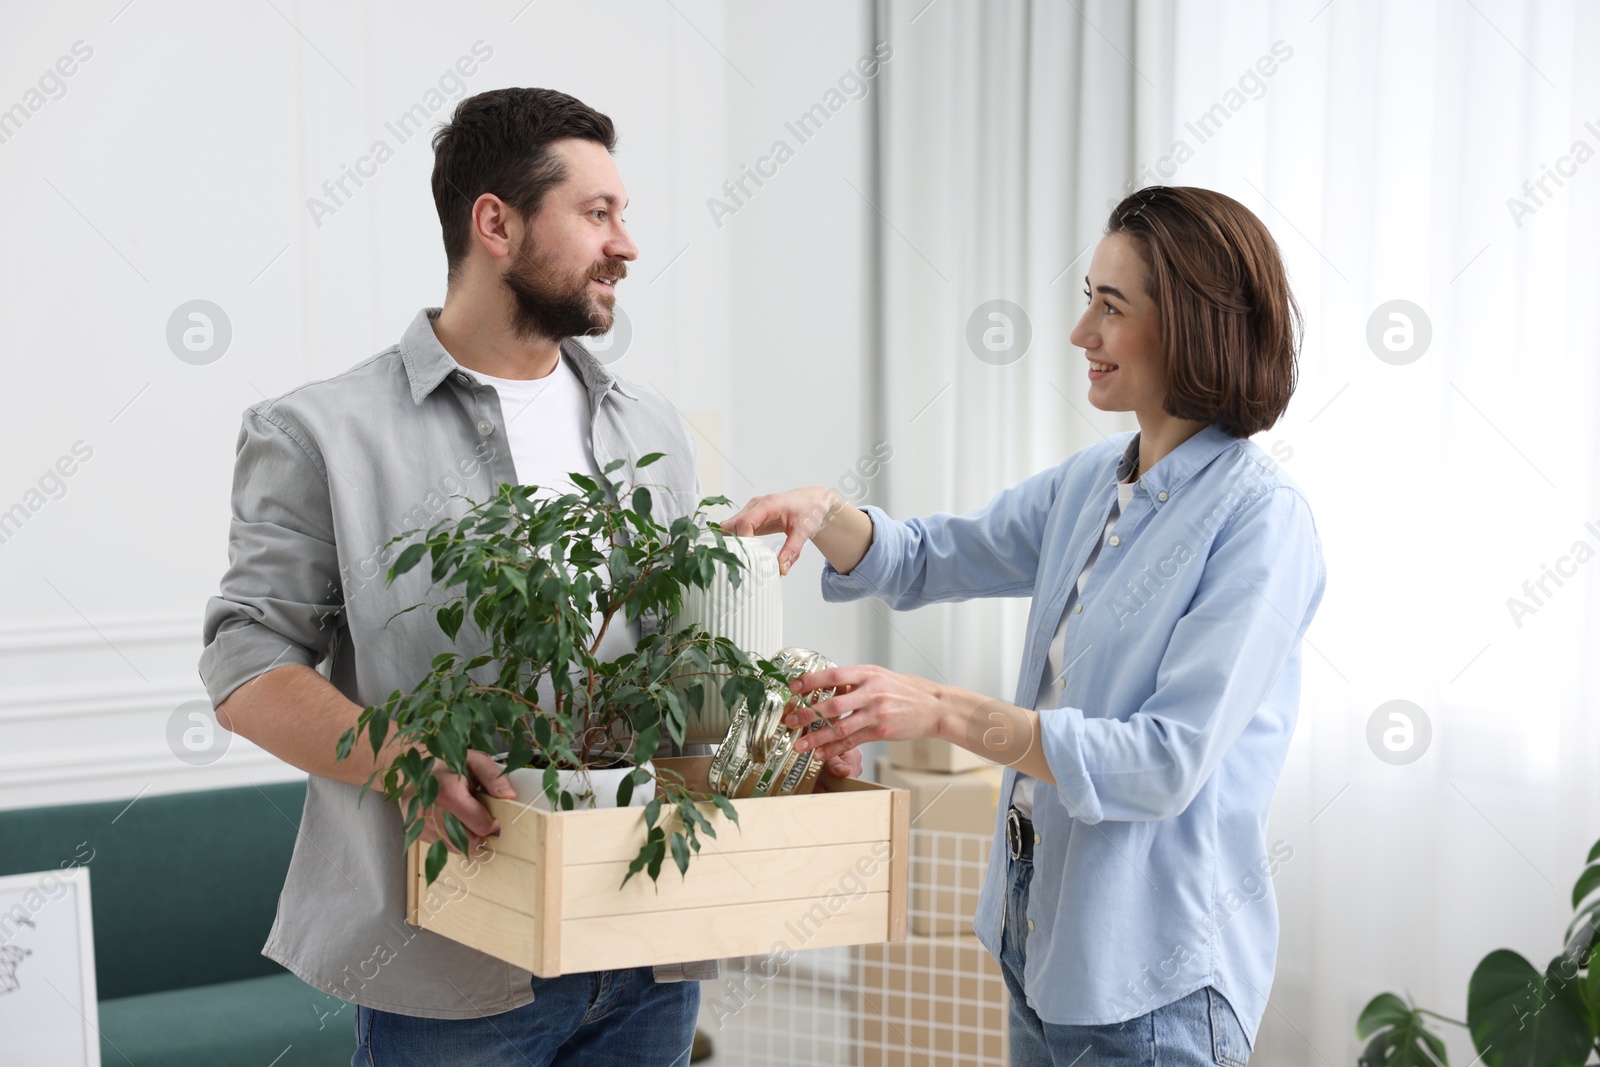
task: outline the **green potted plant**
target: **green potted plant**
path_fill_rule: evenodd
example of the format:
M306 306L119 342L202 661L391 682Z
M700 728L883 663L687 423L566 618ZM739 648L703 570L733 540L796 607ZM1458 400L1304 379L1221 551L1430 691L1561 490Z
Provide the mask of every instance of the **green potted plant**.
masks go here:
M1417 1006L1390 992L1379 994L1361 1012L1356 1027L1358 1037L1368 1042L1358 1060L1360 1067L1449 1067L1444 1043L1425 1023L1430 1018L1466 1028L1481 1059L1489 1067L1583 1067L1600 1047L1600 960L1596 959L1600 898L1600 842L1594 843L1571 893L1575 913L1566 931L1565 948L1541 971L1512 949L1498 949L1482 959L1469 980L1465 1022Z
M418 603L395 614L431 607L441 632L456 644L469 617L476 654L441 653L414 690L366 708L338 745L343 760L364 734L376 757L392 736L396 754L367 781L381 780L384 797L401 805L407 850L424 830L424 812L438 797L437 766L465 775L469 750L502 753L506 773L522 780L531 769L550 810L559 812L600 803L611 787L594 783L595 772L612 771L617 807L644 801L646 836L622 883L643 869L655 882L668 851L682 874L701 845L698 833L717 834L695 803L710 800L737 825L737 811L721 794L695 792L674 772L657 773L650 760L664 733L681 746L690 714L700 712L708 685L716 685L727 706L759 701L771 685L786 686L787 677L775 663L751 657L730 641L691 627L668 632L659 625L680 610L686 589L708 587L722 566L737 586L742 563L714 524L700 522L708 506L731 503L721 496L701 499L695 511L664 526L654 518L650 486L610 480L624 461L609 464L601 481L573 472L573 491L550 497L534 486L502 484L493 498L474 505L461 519L438 522L402 551L387 573L386 585L430 557L432 583L454 593L441 603ZM642 620L648 622L635 650L610 660L599 658L600 640L609 628ZM439 839L428 849L424 872L431 885L447 861L446 843ZM441 820L445 836L463 854L469 842L463 825L448 811ZM653 452L635 461L639 471L663 457ZM391 538L390 546L424 531L413 529ZM539 698L541 679L551 697Z

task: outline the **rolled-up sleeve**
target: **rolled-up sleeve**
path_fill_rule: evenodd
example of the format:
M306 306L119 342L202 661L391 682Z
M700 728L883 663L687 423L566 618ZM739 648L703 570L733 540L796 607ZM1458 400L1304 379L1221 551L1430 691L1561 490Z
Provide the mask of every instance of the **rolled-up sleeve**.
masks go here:
M1168 819L1186 809L1263 703L1298 645L1323 593L1324 579L1321 552L1308 504L1295 490L1278 486L1241 511L1215 541L1191 603L1177 623L1159 665L1155 690L1127 720L1086 715L1082 708L1064 707L1042 711L1040 725L1044 752L1062 800L1074 818L1084 821Z
M944 513L900 522L871 504L862 508L872 520L873 542L862 559L847 576L826 563L820 580L824 600L835 603L873 595L899 611L934 603L972 598L1031 595L1037 575L1042 541L1063 472L1059 467L1042 471L994 496L985 506L961 515Z
M231 504L228 565L217 596L210 598L205 609L199 674L214 707L221 704L238 686L275 667L291 664L314 666L324 658L343 616L343 597L327 479L322 462L304 434L283 417L267 408L246 410L238 439Z

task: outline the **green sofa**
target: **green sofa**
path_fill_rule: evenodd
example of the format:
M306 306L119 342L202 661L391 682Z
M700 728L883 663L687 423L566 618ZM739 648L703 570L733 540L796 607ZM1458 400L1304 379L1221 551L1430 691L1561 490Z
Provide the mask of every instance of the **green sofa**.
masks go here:
M0 811L0 875L53 870L76 861L89 870L103 1065L107 1067L302 1067L348 1065L355 1047L355 1007L307 985L259 952L270 929L296 835L306 792L304 781L142 797L128 801Z

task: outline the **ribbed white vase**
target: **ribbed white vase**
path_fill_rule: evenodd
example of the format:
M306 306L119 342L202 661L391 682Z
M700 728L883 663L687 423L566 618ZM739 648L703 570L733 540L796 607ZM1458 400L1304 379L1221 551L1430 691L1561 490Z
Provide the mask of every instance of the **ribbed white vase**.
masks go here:
M690 587L685 593L683 608L673 623L673 629L696 625L714 636L727 638L750 655L770 659L782 646L782 605L777 553L759 538L723 535L727 546L745 562L738 588L730 582L727 566L720 564L709 588ZM701 714L689 713L686 740L695 743L718 743L723 740L732 718L720 695L720 683L708 686Z

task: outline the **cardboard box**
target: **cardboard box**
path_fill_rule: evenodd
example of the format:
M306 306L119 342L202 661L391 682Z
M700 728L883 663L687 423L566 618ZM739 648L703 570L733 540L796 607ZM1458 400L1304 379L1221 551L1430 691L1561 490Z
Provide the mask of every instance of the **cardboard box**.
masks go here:
M426 885L421 841L408 852L408 921L544 977L589 971L769 953L779 941L811 948L904 940L906 928L910 806L906 793L872 782L834 777L824 772L811 795L733 800L741 821L737 827L708 801L697 806L718 831L714 840L706 837L684 876L668 858L655 884L643 872L618 889L645 838L643 807L550 812L494 797L483 798L502 830L469 857L452 854L436 882ZM657 771L676 770L696 792L706 792L711 756L655 759Z
M1008 993L997 962L975 937L927 938L914 936L903 942L862 946L854 951L855 982L860 995L857 1062L863 1067L946 1067L950 1065L1003 1065L1007 1063Z
M910 793L910 824L917 829L979 834L993 837L1003 768L991 764L977 770L951 774L906 769L891 764L878 767L878 782L884 786L907 789Z
M920 738L911 740L888 742L888 761L896 767L945 773L955 773L998 766L994 762L986 760L965 748L940 738Z

